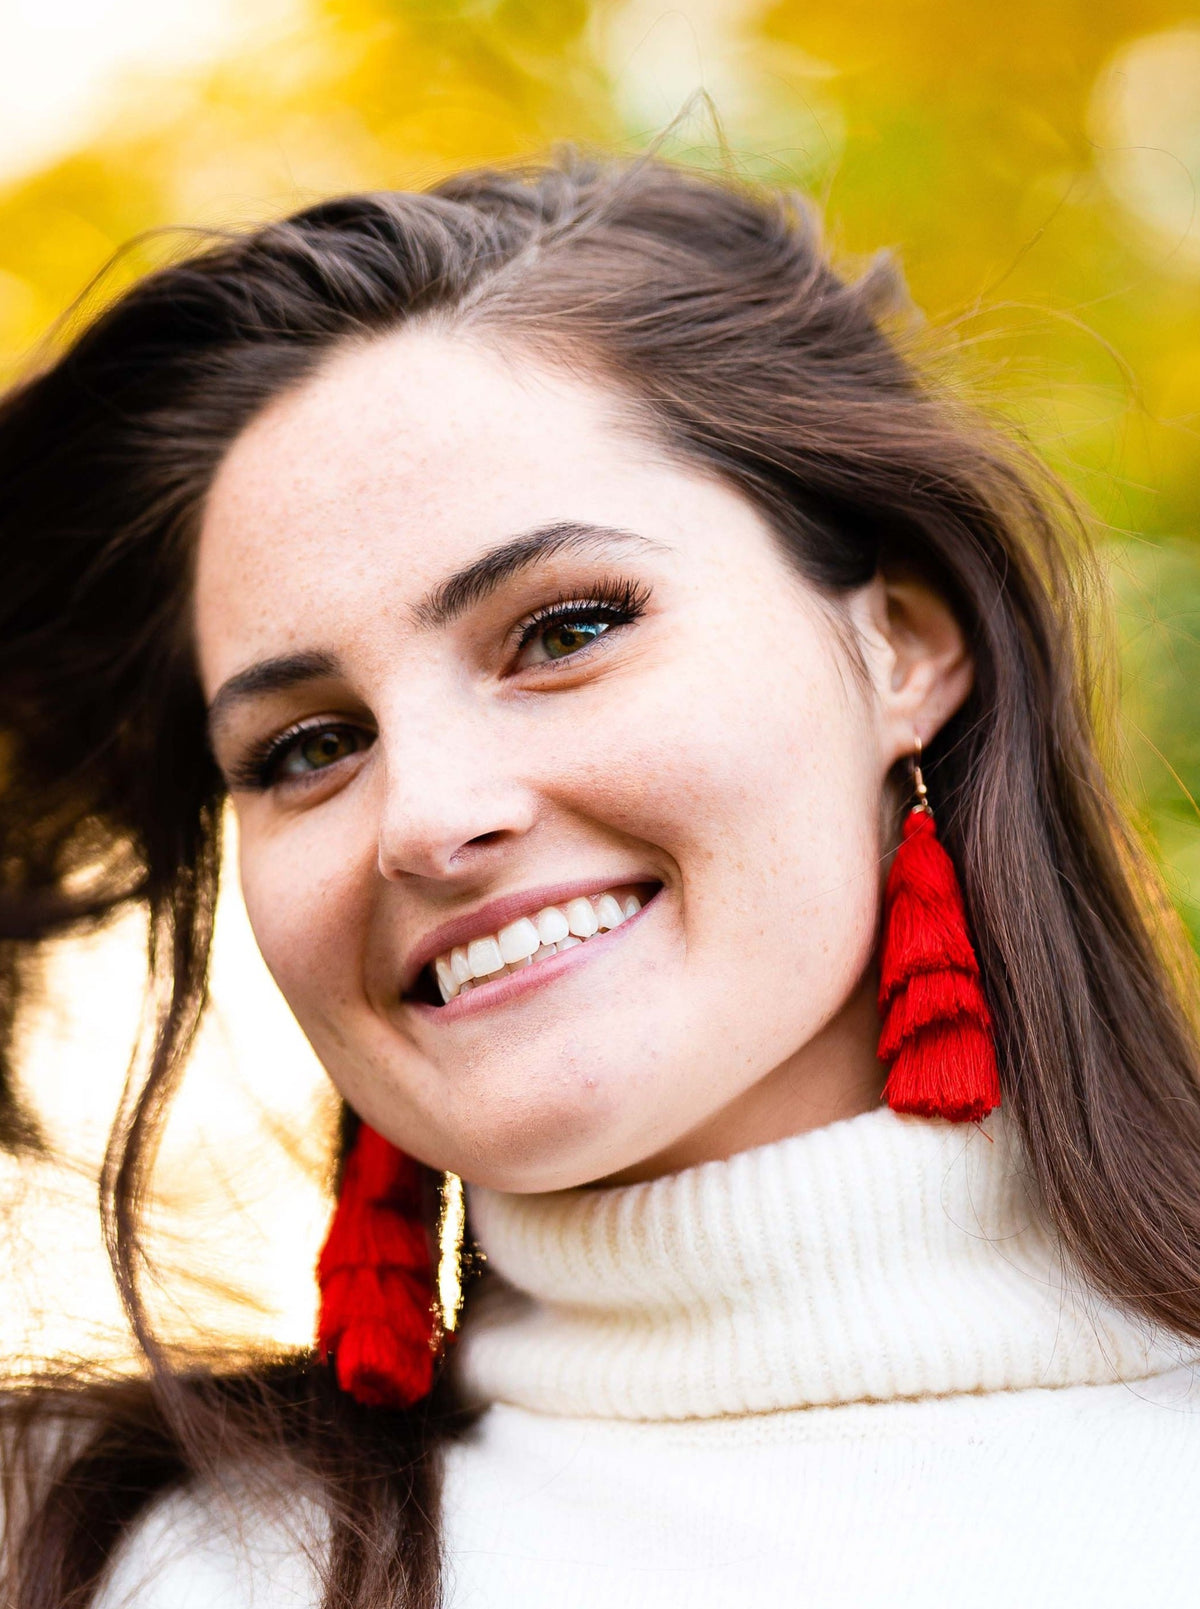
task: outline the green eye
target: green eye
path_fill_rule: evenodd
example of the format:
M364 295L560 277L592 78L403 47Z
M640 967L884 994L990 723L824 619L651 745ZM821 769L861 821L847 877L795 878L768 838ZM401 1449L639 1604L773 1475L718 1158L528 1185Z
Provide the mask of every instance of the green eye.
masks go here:
M523 624L518 644L517 667L526 668L576 656L614 628L622 628L633 624L643 613L650 595L648 586L616 579L601 583L597 596L563 599L537 611Z
M587 646L607 629L608 622L596 619L561 620L548 626L541 634L541 639L547 658L560 659L568 656Z
M300 735L279 758L276 774L281 778L299 778L329 767L342 759L360 751L365 745L364 734L351 727L336 726L319 728Z

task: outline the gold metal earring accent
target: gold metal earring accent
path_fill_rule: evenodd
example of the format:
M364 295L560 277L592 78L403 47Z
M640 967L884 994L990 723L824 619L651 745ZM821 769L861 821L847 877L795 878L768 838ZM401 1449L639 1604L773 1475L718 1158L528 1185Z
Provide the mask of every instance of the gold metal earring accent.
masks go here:
M913 787L917 796L914 808L922 810L932 816L932 809L929 803L921 766L922 744L919 736L914 730L914 747L915 751L910 761L911 766Z

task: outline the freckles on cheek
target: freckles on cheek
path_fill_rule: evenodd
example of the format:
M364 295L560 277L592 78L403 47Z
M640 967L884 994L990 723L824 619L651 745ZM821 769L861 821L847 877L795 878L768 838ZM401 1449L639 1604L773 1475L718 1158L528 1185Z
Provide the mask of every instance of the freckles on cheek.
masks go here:
M293 1012L307 1029L316 1021L331 1021L349 1004L363 933L351 917L344 892L334 878L303 877L304 856L287 853L261 858L242 856L242 887L247 914L265 964Z
M678 813L678 801L689 780L687 709L659 680L650 687L623 685L617 695L579 716L564 698L562 723L548 729L536 763L536 784L553 794L583 820L627 834L646 847L671 849L663 834ZM564 754L581 757L563 766Z
M588 791L605 818L618 826L627 822L634 834L652 836L659 826L667 832L698 810L706 811L714 779L727 789L730 778L745 771L743 749L754 749L759 741L747 731L759 716L752 694L734 698L721 661L705 657L698 664L691 658L659 671L644 683L623 686L613 712L605 712L604 722L588 722L587 747L597 763L588 768Z
M659 769L673 798L671 846L680 859L694 919L715 931L733 921L746 942L758 942L759 930L775 932L784 912L806 911L808 921L825 908L829 889L843 889L846 906L857 906L859 882L866 907L873 898L874 840L864 828L874 822L867 771L869 736L861 711L852 707L829 649L815 641L794 657L781 655L771 675L736 661L692 693L687 725L676 724Z

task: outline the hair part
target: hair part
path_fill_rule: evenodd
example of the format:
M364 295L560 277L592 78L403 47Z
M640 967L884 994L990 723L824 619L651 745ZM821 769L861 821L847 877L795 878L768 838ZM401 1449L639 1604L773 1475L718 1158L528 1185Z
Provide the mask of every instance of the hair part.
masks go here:
M411 1415L364 1416L309 1355L255 1370L178 1369L154 1337L139 1292L139 1221L157 1136L203 1007L220 859L221 780L205 742L203 706L186 632L192 555L207 490L230 443L275 398L303 382L334 349L426 319L577 366L626 397L672 451L724 478L763 513L796 570L832 602L892 566L910 567L942 590L962 623L977 669L968 701L927 746L924 765L943 839L959 867L995 1031L1003 1088L1049 1214L1081 1276L1145 1320L1200 1338L1200 1102L1193 958L1171 939L1159 886L1112 798L1092 730L1087 535L1077 510L1037 464L927 382L883 325L899 302L897 275L882 258L852 282L832 268L802 199L697 175L656 161L595 161L570 156L522 171L461 174L420 195L386 193L333 199L150 274L99 315L63 356L0 403L1 530L8 583L0 608L4 772L0 806L0 1051L6 1050L29 959L44 940L135 902L146 907L159 1012L154 1042L130 1082L109 1143L102 1194L106 1241L148 1378L101 1391L63 1384L14 1399L8 1434L36 1454L25 1524L10 1535L10 1601L19 1609L88 1604L119 1541L159 1493L274 1451L274 1481L320 1491L329 1516L325 1604L345 1609L437 1602L436 1447L464 1419L446 1381ZM33 1134L7 1078L0 1137L17 1144ZM52 1458L32 1427L50 1414L77 1426Z

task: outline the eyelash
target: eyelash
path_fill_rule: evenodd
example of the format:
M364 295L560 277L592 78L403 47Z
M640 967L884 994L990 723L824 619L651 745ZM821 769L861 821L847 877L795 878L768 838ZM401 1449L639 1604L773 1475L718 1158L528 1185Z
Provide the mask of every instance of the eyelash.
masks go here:
M561 597L528 615L514 631L516 653L520 653L541 632L553 626L587 620L603 619L611 626L630 624L644 614L652 591L648 586L621 577L601 582L588 597ZM278 733L255 744L230 767L228 778L231 789L264 792L275 784L277 768L290 750L305 736L323 731L350 727L351 723L318 719L298 722ZM577 658L588 650L583 649L558 663Z
M516 653L522 651L541 632L552 626L577 622L584 619L604 619L608 625L625 625L633 622L645 613L651 590L647 585L622 578L601 581L594 592L584 597L563 596L533 612L516 629ZM567 657L578 658L578 653Z
M276 770L291 749L304 737L326 731L352 729L352 723L319 718L293 724L277 734L256 743L229 768L228 784L232 790L264 792L276 782Z

